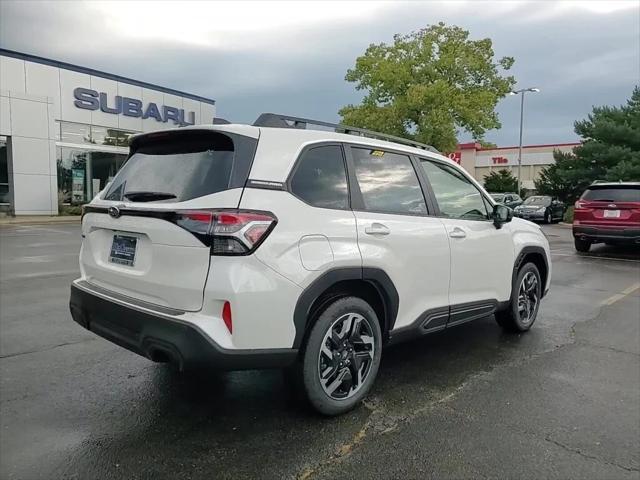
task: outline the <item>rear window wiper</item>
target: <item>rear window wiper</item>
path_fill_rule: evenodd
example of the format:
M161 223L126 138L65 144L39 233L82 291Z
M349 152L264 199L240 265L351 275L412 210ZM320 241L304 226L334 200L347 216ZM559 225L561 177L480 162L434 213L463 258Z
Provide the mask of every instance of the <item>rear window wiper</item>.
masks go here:
M131 191L124 194L123 193L123 197L129 200L133 201L137 201L148 202L158 200L164 200L177 198L176 194L164 192L144 191Z

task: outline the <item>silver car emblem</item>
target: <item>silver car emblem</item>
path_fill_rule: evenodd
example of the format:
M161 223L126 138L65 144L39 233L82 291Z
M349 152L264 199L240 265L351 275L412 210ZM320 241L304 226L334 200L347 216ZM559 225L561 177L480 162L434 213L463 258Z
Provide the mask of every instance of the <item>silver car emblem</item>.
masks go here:
M120 209L116 206L111 206L110 208L109 206L108 213L109 215L114 218L118 218L120 215Z
M615 208L618 206L615 204L610 204L609 203L608 208Z

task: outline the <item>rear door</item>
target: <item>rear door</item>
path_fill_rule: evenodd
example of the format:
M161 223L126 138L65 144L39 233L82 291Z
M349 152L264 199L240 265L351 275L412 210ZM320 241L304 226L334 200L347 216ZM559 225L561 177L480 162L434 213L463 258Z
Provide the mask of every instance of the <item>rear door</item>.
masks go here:
M85 210L82 225L83 240L80 261L83 279L93 284L132 298L157 305L188 311L197 311L202 307L203 293L210 265L211 249L206 239L211 209L237 208L244 183L247 177L257 139L238 135L207 130L189 130L145 135L134 140L129 159L107 187Z
M443 310L440 315L429 315L423 328L433 330L444 328L447 321L450 265L450 252L446 231L440 219L431 215L412 161L408 155L376 148L352 146L349 150L349 168L352 179L352 206L356 218L358 241L364 267L375 267L385 271L395 285L399 295L399 307L395 328L409 325L428 312Z
M626 184L614 185L609 184L601 186L591 185L583 194L576 204L575 218L582 225L590 225L608 227L631 227L638 228L640 224L640 185L630 185Z

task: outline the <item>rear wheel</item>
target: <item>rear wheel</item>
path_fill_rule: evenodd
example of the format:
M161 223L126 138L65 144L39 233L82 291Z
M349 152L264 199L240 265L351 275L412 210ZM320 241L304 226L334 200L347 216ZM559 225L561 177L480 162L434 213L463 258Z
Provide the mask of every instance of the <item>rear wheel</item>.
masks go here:
M306 344L302 361L302 379L305 392L313 408L326 415L338 415L355 407L367 394L375 381L380 363L382 336L379 321L373 308L365 301L356 297L345 297L330 304L321 314L312 329Z
M539 271L535 264L531 263L526 263L519 271L512 292L510 303L507 309L495 313L496 320L503 329L513 332L523 332L529 330L537 318L543 288Z
M575 249L579 252L585 253L589 251L591 246L591 242L577 238L576 239L575 237L574 242Z

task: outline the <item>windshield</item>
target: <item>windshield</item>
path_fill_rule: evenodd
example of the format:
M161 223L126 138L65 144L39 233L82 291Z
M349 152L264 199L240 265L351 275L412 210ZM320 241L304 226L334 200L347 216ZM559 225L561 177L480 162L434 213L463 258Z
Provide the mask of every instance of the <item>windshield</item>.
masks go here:
M501 194L491 194L492 198L497 202L503 202L505 197L505 195Z
M551 203L551 197L545 196L531 196L526 199L523 203L523 205L542 206L549 206Z
M585 191L582 197L583 200L592 201L621 202L640 202L640 186L621 186L619 187L602 187L604 188L591 187Z
M149 142L136 150L115 177L104 199L109 200L126 200L134 202L183 201L222 191L229 187L234 159L234 143L227 135L216 133L203 138L178 141L176 137Z

